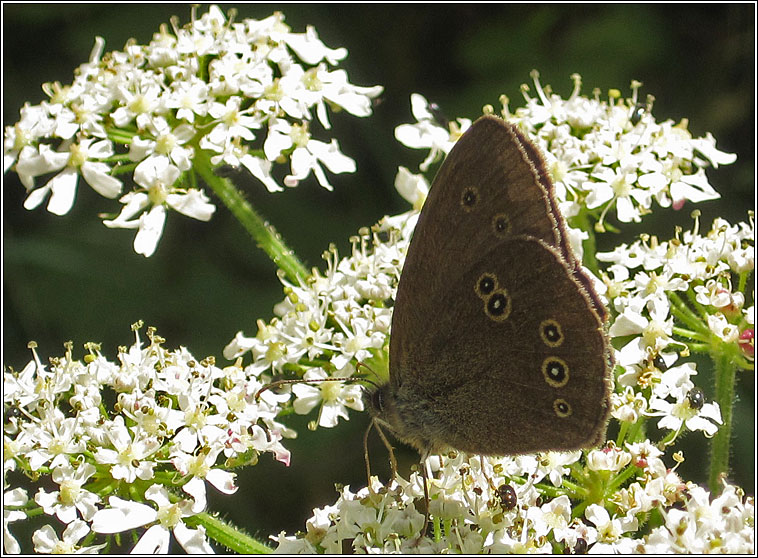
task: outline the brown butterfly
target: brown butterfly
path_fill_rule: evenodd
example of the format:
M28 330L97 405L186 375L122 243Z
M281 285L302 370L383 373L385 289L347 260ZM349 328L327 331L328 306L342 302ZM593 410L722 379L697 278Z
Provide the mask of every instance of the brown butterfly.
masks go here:
M369 403L376 421L388 427L402 441L416 448L423 457L450 449L485 455L510 455L552 450L573 450L595 445L604 439L610 405L612 357L605 327L607 312L571 248L544 161L537 147L515 126L491 115L477 120L453 147L437 174L415 228L398 287L391 328L389 382L372 392Z

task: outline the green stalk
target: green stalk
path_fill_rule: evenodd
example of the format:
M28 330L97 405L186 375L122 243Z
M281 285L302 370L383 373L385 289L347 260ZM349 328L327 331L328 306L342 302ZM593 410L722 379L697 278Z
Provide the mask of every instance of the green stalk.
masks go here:
M228 179L218 176L214 173L209 154L203 150L197 148L194 161L194 167L205 182L212 189L251 236L259 247L263 249L276 265L283 270L287 278L294 283L298 284L310 274L291 249L287 247L280 235L275 228L264 220L243 197L239 191Z
M700 306L692 297L691 302L697 304L701 313L698 315L687 305L677 293L672 292L667 293L671 306L671 312L688 327L699 332L709 338L710 336L710 331L703 321L701 316L705 316L705 312Z
M718 431L711 441L711 454L709 478L709 487L713 494L719 494L722 487L720 476L728 473L729 469L730 446L732 429L732 415L734 399L735 378L737 367L732 357L722 344L717 344L711 354L714 362L715 372L715 399L719 405L723 422Z
M599 266L595 256L597 251L595 233L594 227L590 224L589 213L583 210L573 218L574 224L584 231L588 233L588 238L583 241L583 255L582 262L584 266L591 270L594 274L599 276Z
M188 525L193 527L201 524L205 529L208 537L229 549L241 554L267 554L272 552L272 549L263 543L240 531L233 526L205 512L185 518L183 521Z

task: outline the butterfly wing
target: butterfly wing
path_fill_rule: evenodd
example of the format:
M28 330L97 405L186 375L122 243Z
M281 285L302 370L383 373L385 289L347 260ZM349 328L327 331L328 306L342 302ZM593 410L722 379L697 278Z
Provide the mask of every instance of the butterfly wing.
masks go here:
M425 340L418 359L412 351L408 360L418 373L419 382L410 381L398 392L413 411L421 415L432 446L449 446L472 453L489 454L515 454L548 450L568 450L592 445L603 438L609 409L610 373L604 327L589 300L556 251L536 239L520 237L499 244L468 268L468 272L450 285L445 300L453 300L436 317L437 335ZM490 292L482 293L482 280L493 286ZM428 404L415 410L420 400Z
M440 169L418 221L397 292L390 345L390 384L407 429L424 431L421 437L432 447L447 445L472 452L512 454L545 449L570 449L597 440L604 432L608 403L609 352L596 296L587 285L568 245L541 157L534 163L535 148L510 125L490 116L478 120L456 145ZM561 345L545 346L544 335L562 335ZM508 303L508 317L492 319ZM564 426L559 434L544 426L556 423Z
M495 117L483 117L475 122L460 139L448 155L435 178L417 224L406 258L396 297L390 351L390 362L397 362L406 351L401 347L419 325L414 316L432 311L450 279L464 272L462 263L476 256L475 247L488 245L491 237L506 238L518 235L528 235L554 246L561 244L561 236L547 192L535 178L538 172L522 145L523 139L516 132L514 127Z

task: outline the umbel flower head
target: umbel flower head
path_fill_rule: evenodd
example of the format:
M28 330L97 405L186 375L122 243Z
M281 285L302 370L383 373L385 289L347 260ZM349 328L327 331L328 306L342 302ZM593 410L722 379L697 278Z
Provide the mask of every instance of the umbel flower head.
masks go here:
M13 168L28 191L25 207L32 210L49 198L47 210L60 216L71 211L80 177L102 197L118 198L123 207L118 215L103 215L107 227L138 229L134 251L149 257L156 249L169 209L205 222L211 218L216 208L197 182L221 164L246 170L272 193L283 189L273 172L276 164L289 163L289 172L281 182L292 188L312 173L323 187L332 189L325 170L335 173L354 172L356 163L342 152L336 139L316 139L330 129L329 110L342 110L359 117L371 115L371 100L382 92L381 86L361 87L351 84L345 71L333 68L347 56L347 50L326 48L311 26L303 33L293 33L279 12L263 20L229 21L216 5L200 16L182 28L173 20L171 29L164 25L147 46L129 42L123 50L103 54L104 40L98 37L88 62L80 66L71 85L46 84L43 88L50 98L38 105L24 105L18 122L4 130L4 172Z
M377 480L357 492L342 486L336 504L315 510L303 533L278 536L280 552L343 552L346 544L365 552L525 552L544 551L644 552L650 543L674 551L744 551L752 549L753 502L732 485L722 483L720 497L682 479L675 470L685 456L670 447L680 435L697 429L710 438L723 423L719 403L708 401L696 385L697 366L688 357L708 340L710 349L741 355L740 366L752 368L752 348L746 341L753 330L752 290L747 280L753 269L754 223L751 215L748 222L732 225L717 219L711 231L701 236L697 227L667 243L649 239L600 257L604 261L623 260L627 275L616 267L594 270L599 290L612 312L611 336L616 339L616 391L613 395L613 420L619 421L619 437L594 451L503 458L483 458L454 453L428 461L432 531L419 540L425 505L421 477L415 473L384 488ZM385 373L390 305L418 212L429 187L425 176L400 168L395 186L414 207L412 212L384 219L374 230L364 229L353 241L353 254L340 259L332 248L327 254L327 272L315 272L304 284L285 283L286 298L276 307L277 318L269 323L259 322L255 338L239 333L224 351L228 359L251 353L254 367L277 374L298 369L305 379L352 376L356 360L365 363L378 375ZM708 160L734 160L713 148L713 139L695 140L653 120L649 108L635 123L636 89L633 99L604 101L581 97L577 89L568 101L539 92L554 112L548 114L529 99L528 108L518 110L524 129L534 129L537 141L549 126L552 139L561 128L564 145L572 143L581 151L560 150L563 160L548 154L547 159L569 170L579 156L582 188L557 187L562 210L586 213L602 223L610 207L619 207L619 195L602 206L587 208L597 176L619 167L619 160L597 155L609 141L630 142L628 152L664 163L672 155L660 145L678 141L683 151L666 164L680 167L652 197L641 177L656 171L641 165L628 178L646 204L636 219L653 210L652 200L669 207L680 191L695 203L705 198L676 186L673 177L702 172ZM445 129L420 95L411 100L418 123L399 126L396 136L416 147L433 151L446 153L472 122L459 117ZM351 408L359 410L349 386L325 382L290 390L294 412L307 413L318 407L319 416L311 425L331 426ZM696 338L688 338L683 303L678 294L709 298L696 316L701 327ZM660 281L628 280L641 252L647 253L647 242L653 245L643 267L646 274ZM578 241L605 228L573 229L573 239ZM652 419L661 432L660 439L646 436L646 424ZM700 542L680 537L679 529L693 529ZM723 497L735 504L730 510L718 509ZM508 505L510 488L516 493L517 505ZM715 519L708 524L698 520L705 512ZM656 134L646 135L637 127L655 128ZM728 319L718 306L731 308ZM733 333L728 340L721 335L730 328ZM714 329L707 324L725 324L730 325ZM699 191L713 190L705 182Z
M680 273L653 296L645 282L626 281L622 289L604 273L609 306L618 312L610 333L624 341L616 352L616 391L612 396L613 418L620 426L619 440L590 451L487 459L453 452L427 461L433 530L420 540L425 502L422 477L416 472L385 487L374 477L371 488L340 487L336 503L316 510L301 534L277 536L279 553L343 552L347 543L360 552L583 552L647 552L651 544L660 552L752 552L754 504L739 488L724 482L719 497L682 478L676 470L684 456L671 448L677 438L691 430L713 437L722 423L719 403L706 401L696 384L697 368L685 346L684 328L668 332L659 320L682 324L678 294L700 292L717 277L721 286L734 274L735 291L719 288L718 307L709 302L699 320L703 333L725 307L734 306L727 321L736 332L724 340L721 328L708 334L723 352L743 355L746 369L753 358L738 332L753 331L753 309L741 306L739 302L754 295L742 278L753 270L754 223L750 221L733 226L718 218L706 235L690 230L668 243L656 243L656 251L649 253L646 268L662 277L670 264ZM373 233L366 230L354 242L353 254L338 261L332 252L326 277L316 273L307 287L286 286L288 297L277 306L279 317L269 324L260 323L258 336L251 339L240 335L226 348L229 357L251 351L255 368L282 371L313 362L304 378L344 377L354 372L351 366L345 374L344 361L354 357L345 340L362 337L366 348L386 342L384 296L396 286L397 272L389 272L406 251L415 212L385 220ZM320 403L319 417L312 425L333 426L336 407L345 418L354 398L350 383L324 382L291 391L293 411L306 414ZM602 259L636 258L650 246L638 242L604 255ZM628 307L650 317L636 329L626 329ZM362 360L377 370L383 361L383 351L365 350ZM661 434L660 440L645 436L646 424L653 419ZM514 507L504 501L504 486L513 487L518 502ZM365 330L371 314L378 317L374 330ZM613 268L614 278L622 274Z
M93 344L83 360L74 358L70 345L64 356L50 359L50 366L42 364L32 343L32 359L21 371L5 370L3 377L5 414L4 431L4 476L6 489L13 471L35 478L50 477L50 488L41 488L32 498L20 487L7 492L3 501L6 508L6 551L19 547L8 530L8 522L23 519L32 499L44 513L69 526L59 541L51 523L34 533L35 549L39 552L68 551L95 551L107 545L81 546L78 540L90 533L109 535L148 526L134 551L167 550L171 535L188 551L210 552L203 526L191 527L184 520L205 511L207 486L228 496L237 490L233 468L256 463L260 454L268 452L287 465L291 456L280 441L295 434L276 420L282 398L270 392L257 399L254 394L263 386L252 369L244 370L237 363L221 369L212 358L197 360L185 349L169 350L153 329L148 329L149 344L141 340L136 324L134 345L120 348L117 361L107 360Z

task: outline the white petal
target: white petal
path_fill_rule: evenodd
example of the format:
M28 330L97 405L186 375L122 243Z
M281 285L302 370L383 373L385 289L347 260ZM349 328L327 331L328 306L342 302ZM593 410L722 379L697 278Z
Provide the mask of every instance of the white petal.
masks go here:
M301 180L309 175L312 167L316 164L315 158L306 148L297 148L292 154L290 160L292 175L296 180Z
M320 185L330 191L332 191L333 187L330 183L325 173L322 168L319 164L315 164L312 169L316 178Z
M178 212L195 219L203 221L209 221L216 209L214 205L210 203L209 198L202 191L195 189L191 189L185 194L169 194L166 199L167 204Z
M102 140L91 144L87 150L87 155L91 158L102 159L110 157L114 154L113 145L111 141L107 140Z
M622 314L618 316L609 331L609 336L614 337L632 335L641 333L648 324L648 320L640 314L631 311L625 310Z
M708 403L704 404L699 414L700 416L705 418L709 418L721 424L724 423L723 422L718 403Z
M657 424L658 428L666 428L672 430L678 430L681 426L682 420L675 417L671 415L665 415Z
M621 197L616 199L616 207L618 219L624 223L633 222L638 222L640 219L638 210L634 206L630 198L628 197Z
M416 93L412 93L410 96L412 114L417 121L428 120L433 119L433 115L428 109L428 102L423 95Z
M206 491L205 482L202 478L194 477L183 486L182 489L193 498L194 502L191 508L192 513L201 513L205 508L207 500L206 499Z
M289 135L271 128L267 137L264 143L264 153L269 161L274 161L279 156L282 151L290 148L293 144L292 140Z
M89 525L83 521L78 519L69 523L63 534L63 540L70 542L77 542L86 536L90 531Z
M333 173L337 173L355 172L356 168L356 164L353 159L343 154L340 150L337 140L333 139L329 144L315 140L308 141L307 149L312 153Z
M168 554L170 539L169 531L161 525L154 525L147 530L140 539L131 551L131 554L140 554L144 555L159 554Z
M224 494L232 494L236 492L238 488L235 483L236 475L235 473L230 472L219 469L211 469L206 476L207 481Z
M273 192L282 191L283 189L273 178L270 173L272 165L271 161L253 156L249 154L245 154L241 159L241 164L255 177L265 185L269 192Z
M326 104L322 102L318 102L316 109L317 116L323 127L327 130L331 129L331 126L326 108Z
M131 161L141 161L146 158L148 154L152 153L155 147L156 141L135 137L129 147L129 157Z
M110 228L138 228L139 224L139 219L132 219L134 216L150 205L149 196L143 192L130 192L121 198L120 202L125 204L119 215L114 220L104 220L103 223Z
M720 196L710 185L704 172L702 170L693 175L684 175L681 180L671 185L670 189L672 198L676 201L680 201L686 199L696 203L709 200L718 199Z
M616 352L616 358L618 363L622 365L627 366L640 363L644 360L647 354L646 350L647 347L644 341L641 337L635 337L620 350Z
M594 524L598 527L605 526L610 522L610 518L608 512L601 506L597 504L590 504L585 511L585 517Z
M706 419L699 416L696 416L689 419L685 422L686 428L692 431L696 430L700 430L704 432L707 436L712 436L716 434L718 430L718 426L712 422Z
M609 184L605 183L585 182L583 185L583 189L590 192L586 199L587 207L591 209L598 207L613 198L613 191Z
M103 196L109 198L115 198L120 194L122 185L121 181L110 175L110 167L104 163L96 162L85 162L81 168L82 174L89 185L96 191Z
M321 60L325 59L332 64L336 64L340 60L346 57L348 52L345 48L331 49L325 46L318 37L315 27L307 26L305 33L287 33L283 38L284 42L291 48L302 61L310 65L317 65Z
M426 123L419 124L402 124L395 128L395 137L399 142L408 147L418 149L427 149L433 146L441 146L449 141L449 133L443 129Z
M58 536L50 525L45 525L33 533L32 540L34 543L34 550L39 553L44 553L46 554L52 552L58 542Z
M148 213L142 216L140 220L140 227L134 241L134 248L136 252L149 258L154 252L161 237L165 221L165 208L162 206L156 206Z
M48 184L51 187L52 195L47 207L50 212L59 215L64 215L68 213L73 205L75 197L78 178L78 173L72 168L68 167L50 180Z
M372 111L371 99L364 95L351 91L345 91L338 94L325 94L325 98L339 106L352 115L360 117L366 117L371 115Z
M96 513L92 520L92 531L99 533L104 533L108 534L122 532L142 526L153 521L157 518L157 512L151 507L147 505L131 501L123 500L115 496L111 496L109 500L111 508L102 509Z
M45 199L50 191L49 186L45 186L40 188L35 189L30 192L23 204L24 208L28 210L31 210L39 206Z
M205 534L205 530L201 525L196 529L191 529L183 523L179 523L174 527L173 532L175 538L188 554L215 554L214 550L207 541Z

